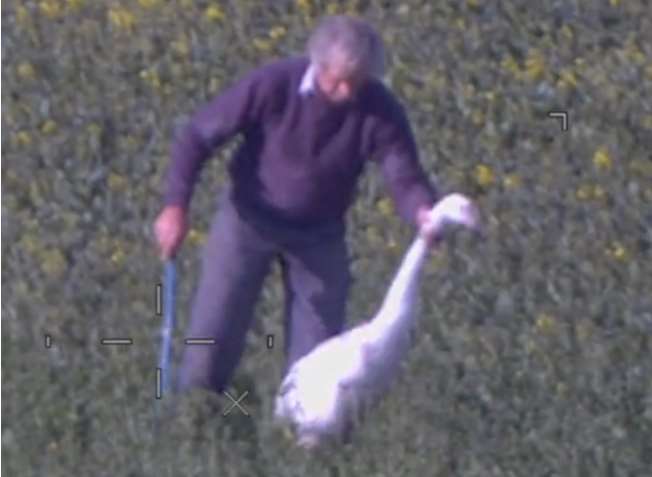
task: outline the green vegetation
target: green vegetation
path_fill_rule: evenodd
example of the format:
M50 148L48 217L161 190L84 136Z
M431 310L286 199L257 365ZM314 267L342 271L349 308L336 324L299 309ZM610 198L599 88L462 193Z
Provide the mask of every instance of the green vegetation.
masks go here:
M205 476L644 476L652 470L652 260L652 49L649 1L502 2L474 1L318 1L106 0L13 1L3 2L2 69L2 275L4 298L2 305L2 471L15 476ZM233 386L251 391L244 404L254 417L219 415L226 401L197 391L180 399L177 417L153 432L154 376L161 322L154 309L154 288L163 270L152 245L151 224L161 205L161 181L174 124L238 76L268 58L301 52L306 36L321 14L345 11L364 15L379 26L392 54L388 82L407 107L417 135L424 165L445 191L462 191L478 198L487 223L488 241L479 245L460 234L431 259L424 282L422 312L414 347L400 382L346 448L312 458L293 448L270 421L273 396L281 377L282 352L265 348L265 334L281 335L282 295L277 273L267 281L257 323ZM369 317L377 308L413 232L396 218L376 170L370 167L348 220L356 283L349 309L350 323ZM192 205L193 228L180 257L179 320L174 348L179 353L198 267L198 254L224 180L224 150L204 172ZM133 347L100 347L101 337L132 337ZM570 111L569 131L546 114L553 109ZM44 349L44 334L52 335L52 348Z

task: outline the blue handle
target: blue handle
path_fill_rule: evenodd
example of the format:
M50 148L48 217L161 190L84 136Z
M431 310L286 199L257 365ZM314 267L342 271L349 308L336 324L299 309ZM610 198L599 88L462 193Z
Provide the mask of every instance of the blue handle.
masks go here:
M162 332L162 345L159 364L161 371L161 387L164 392L170 388L170 362L172 343L172 339L175 326L176 292L176 268L174 259L170 259L165 262L164 269L163 300L163 310L164 318Z

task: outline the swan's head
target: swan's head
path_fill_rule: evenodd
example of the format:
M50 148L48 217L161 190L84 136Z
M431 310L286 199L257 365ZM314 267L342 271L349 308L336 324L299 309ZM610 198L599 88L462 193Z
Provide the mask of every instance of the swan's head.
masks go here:
M480 231L480 219L479 212L475 204L467 197L458 193L448 194L433 206L429 213L429 219L423 226L426 233L433 233L437 236L441 236L447 227L453 225L462 226L471 230L478 232Z

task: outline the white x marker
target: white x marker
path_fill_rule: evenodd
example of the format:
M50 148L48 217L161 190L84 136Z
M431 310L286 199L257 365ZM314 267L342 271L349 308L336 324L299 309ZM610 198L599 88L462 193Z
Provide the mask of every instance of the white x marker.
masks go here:
M240 409L240 410L244 415L249 416L249 414L245 408L239 403L248 395L248 391L245 391L237 400L232 397L229 393L225 391L224 393L233 403L223 412L223 416L226 416L232 409L236 407Z

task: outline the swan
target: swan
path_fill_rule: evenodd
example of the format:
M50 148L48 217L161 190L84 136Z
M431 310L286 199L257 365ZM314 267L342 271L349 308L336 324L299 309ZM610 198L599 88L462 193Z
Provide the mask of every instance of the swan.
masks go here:
M305 449L314 449L329 440L347 437L354 423L358 422L366 408L378 400L391 383L410 344L410 333L415 317L420 272L427 256L428 245L424 235L431 234L440 238L449 225L460 225L476 231L479 224L479 216L475 204L463 194L448 194L434 205L421 229L405 255L380 308L372 319L324 341L290 367L278 390L275 402L274 417L279 424L291 426L297 439L297 445Z

